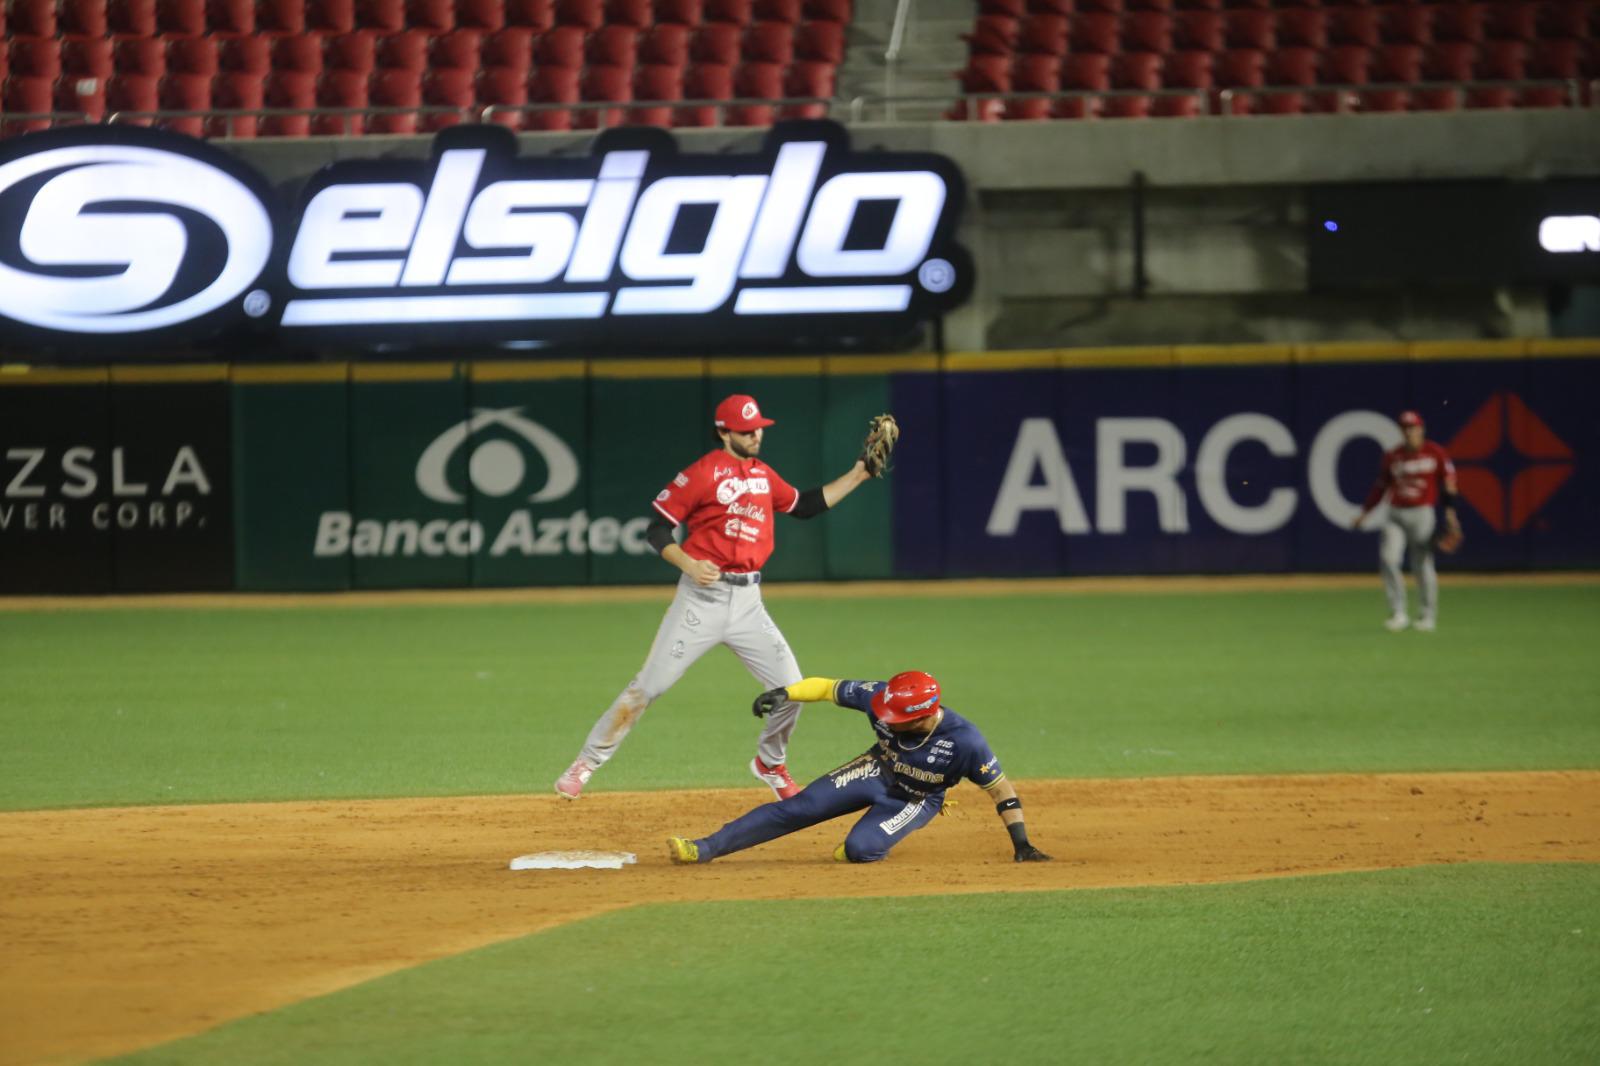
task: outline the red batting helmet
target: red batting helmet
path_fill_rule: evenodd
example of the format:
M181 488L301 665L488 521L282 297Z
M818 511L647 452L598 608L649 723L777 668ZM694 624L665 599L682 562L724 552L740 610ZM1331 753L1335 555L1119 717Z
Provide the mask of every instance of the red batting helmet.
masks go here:
M1398 418L1398 423L1403 427L1416 426L1420 427L1425 424L1420 414L1413 410L1406 410L1401 412Z
M924 718L938 713L940 706L940 686L934 677L921 671L908 671L894 675L882 690L875 694L871 702L873 714L879 721L889 724L897 724Z

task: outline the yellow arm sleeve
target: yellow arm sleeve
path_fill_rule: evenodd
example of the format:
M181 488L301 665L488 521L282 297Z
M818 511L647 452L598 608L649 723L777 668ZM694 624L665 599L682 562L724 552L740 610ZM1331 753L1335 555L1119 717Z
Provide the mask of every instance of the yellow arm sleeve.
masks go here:
M799 702L813 702L832 699L835 687L838 682L834 679L818 677L808 677L799 682L786 686L790 699Z

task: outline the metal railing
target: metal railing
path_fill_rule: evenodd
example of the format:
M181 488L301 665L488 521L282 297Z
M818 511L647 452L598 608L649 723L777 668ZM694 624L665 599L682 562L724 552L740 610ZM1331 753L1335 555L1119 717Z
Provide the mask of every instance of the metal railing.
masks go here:
M893 101L896 94L896 79L900 57L909 20L912 0L898 0L887 46L884 55L885 67L884 94L887 100ZM896 120L892 101L888 106L887 118L890 122Z
M180 119L201 119L232 137L235 123L243 119L306 118L314 120L338 119L338 130L318 129L307 136L348 136L357 120L402 115L425 117L452 116L458 121L489 123L501 116L561 112L594 115L594 130L614 126L613 112L627 116L640 110L710 109L713 127L725 126L729 108L820 108L821 113L853 123L868 121L870 109L881 109L886 120L892 121L896 104L960 105L968 122L1000 119L997 109L979 105L1017 101L1102 101L1123 98L1194 98L1200 113L1229 116L1238 98L1293 94L1332 98L1336 114L1358 111L1364 94L1398 92L1454 92L1458 108L1475 91L1561 88L1567 104L1573 107L1600 107L1600 78L1586 83L1578 79L1532 79L1511 81L1388 83L1300 86L1233 87L1222 89L1144 89L978 92L933 95L861 94L847 101L825 97L694 99L666 101L593 101L565 103L498 104L462 107L442 105L181 110L115 110L98 117L87 111L0 112L0 124L45 122L51 125L157 123Z

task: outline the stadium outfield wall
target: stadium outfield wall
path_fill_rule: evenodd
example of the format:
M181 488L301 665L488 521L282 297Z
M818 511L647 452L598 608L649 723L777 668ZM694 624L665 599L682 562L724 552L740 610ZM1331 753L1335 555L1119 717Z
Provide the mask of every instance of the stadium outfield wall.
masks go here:
M765 455L797 486L820 484L852 463L868 417L892 409L906 430L896 469L886 485L870 485L821 521L784 523L769 577L786 580L983 575L1349 571L1373 566L1374 539L1347 530L1384 447L1399 438L1392 413L1414 406L1460 463L1468 546L1452 565L1467 569L1540 569L1600 566L1600 432L1587 399L1600 390L1600 339L1393 344L1190 346L888 356L374 364L124 366L66 369L7 367L0 374L0 592L337 589L661 582L668 576L642 539L652 496L677 469L711 446L710 409L726 393L753 392L776 420Z

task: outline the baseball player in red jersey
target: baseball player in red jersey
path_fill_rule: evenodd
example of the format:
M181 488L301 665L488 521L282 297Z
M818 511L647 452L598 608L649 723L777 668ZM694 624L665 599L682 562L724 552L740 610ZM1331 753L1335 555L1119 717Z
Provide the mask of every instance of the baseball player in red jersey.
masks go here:
M675 597L663 618L644 665L594 725L579 755L555 783L557 795L576 800L595 770L608 761L650 703L667 691L700 656L717 644L727 644L766 689L798 683L803 676L785 638L764 607L760 591L761 570L774 548L774 519L779 512L804 520L825 512L872 476L860 459L849 471L822 487L799 492L759 457L765 427L773 425L749 395L732 395L715 408L715 429L722 446L699 458L671 480L652 502L656 515L645 536L662 558L682 571ZM799 703L788 700L767 717L750 770L782 800L799 792L786 767L786 747L799 716ZM673 541L673 530L682 524L688 531L681 547Z
M1435 506L1442 500L1446 527L1460 531L1454 505L1458 494L1454 464L1443 447L1425 438L1424 420L1415 411L1403 411L1398 419L1404 437L1402 444L1384 453L1377 478L1351 528L1359 528L1367 515L1387 497L1389 509L1380 544L1380 570L1391 613L1384 626L1392 631L1401 631L1411 624L1407 612L1407 595L1401 568L1403 555L1409 553L1411 570L1418 584L1420 612L1414 627L1422 631L1435 630L1437 609L1437 575L1434 562L1433 536L1436 526Z

